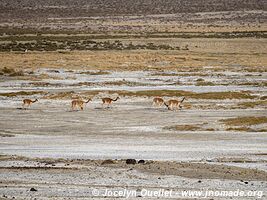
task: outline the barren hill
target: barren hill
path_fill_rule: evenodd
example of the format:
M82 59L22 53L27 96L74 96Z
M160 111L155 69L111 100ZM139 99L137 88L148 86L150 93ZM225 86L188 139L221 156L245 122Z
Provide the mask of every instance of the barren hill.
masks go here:
M29 19L33 17L78 17L112 15L141 15L164 14L190 13L201 12L235 11L262 10L266 10L266 0L163 0L165 1L159 0L56 0L58 1L50 0L7 0L0 0L0 15L2 19L13 18L27 18Z

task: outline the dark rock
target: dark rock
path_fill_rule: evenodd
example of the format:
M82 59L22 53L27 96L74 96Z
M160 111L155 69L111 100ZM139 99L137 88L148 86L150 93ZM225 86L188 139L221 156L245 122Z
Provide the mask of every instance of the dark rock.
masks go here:
M60 73L60 71L59 70L55 70L51 69L52 70L47 70L47 72L54 73Z
M136 164L137 163L135 159L127 159L126 162L126 164Z
M199 180L198 179L198 183L201 183L203 181Z
M33 188L31 188L30 191L37 191L37 189Z
M144 160L140 160L139 159L138 164L144 164L146 162Z

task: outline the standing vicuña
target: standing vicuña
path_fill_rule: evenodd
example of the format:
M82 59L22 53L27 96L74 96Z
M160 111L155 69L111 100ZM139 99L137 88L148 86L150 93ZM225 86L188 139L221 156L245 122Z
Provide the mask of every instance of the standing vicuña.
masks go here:
M163 99L159 97L155 97L153 100L153 105L158 106L162 106L164 104L164 100Z
M114 102L118 100L119 99L121 98L117 97L116 99L106 98L102 98L102 103L103 101L102 106L106 105L105 104L109 107L112 102L114 101Z
M23 108L27 105L29 108L31 104L36 102L39 100L37 99L33 100L29 99L24 99L23 102Z
M177 100L169 100L166 104L164 101L164 105L170 110L175 110L173 109L178 110L180 107L181 109L181 103L185 100L185 96L181 101Z
M89 98L88 101L84 101L79 99L72 100L71 105L72 103L72 109L73 111L75 107L80 107L81 110L83 110L84 106L84 104L90 103L88 102L92 100L93 99Z

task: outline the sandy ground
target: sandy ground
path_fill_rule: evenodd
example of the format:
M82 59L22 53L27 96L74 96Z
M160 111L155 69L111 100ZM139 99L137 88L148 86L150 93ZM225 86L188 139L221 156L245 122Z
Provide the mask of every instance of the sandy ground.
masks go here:
M132 157L140 159L175 160L191 160L210 159L215 157L228 156L239 156L254 157L253 154L260 153L265 153L266 147L266 133L262 132L246 133L241 132L217 131L178 131L176 132L164 129L164 127L180 124L201 124L206 123L211 127L219 129L223 125L218 122L220 119L241 116L262 116L266 114L265 110L230 110L224 111L202 110L201 113L197 110L183 110L179 112L169 112L164 108L156 109L151 107L148 101L138 102L130 102L126 100L122 100L111 108L107 109L101 109L101 103L88 104L85 111L74 112L70 111L70 107L66 101L53 102L53 106L49 101L44 102L40 102L28 110L19 110L15 108L1 108L1 128L3 133L14 135L16 137L5 137L1 139L1 152L4 153L35 157L46 157L91 158L95 159L118 158L118 159ZM13 119L17 115L15 125ZM139 104L138 108L133 104Z

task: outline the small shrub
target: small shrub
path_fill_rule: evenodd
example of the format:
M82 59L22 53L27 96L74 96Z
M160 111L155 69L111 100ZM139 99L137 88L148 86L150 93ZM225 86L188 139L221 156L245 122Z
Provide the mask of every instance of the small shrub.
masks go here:
M4 74L8 74L15 73L15 70L10 68L4 67L2 70L2 71Z

